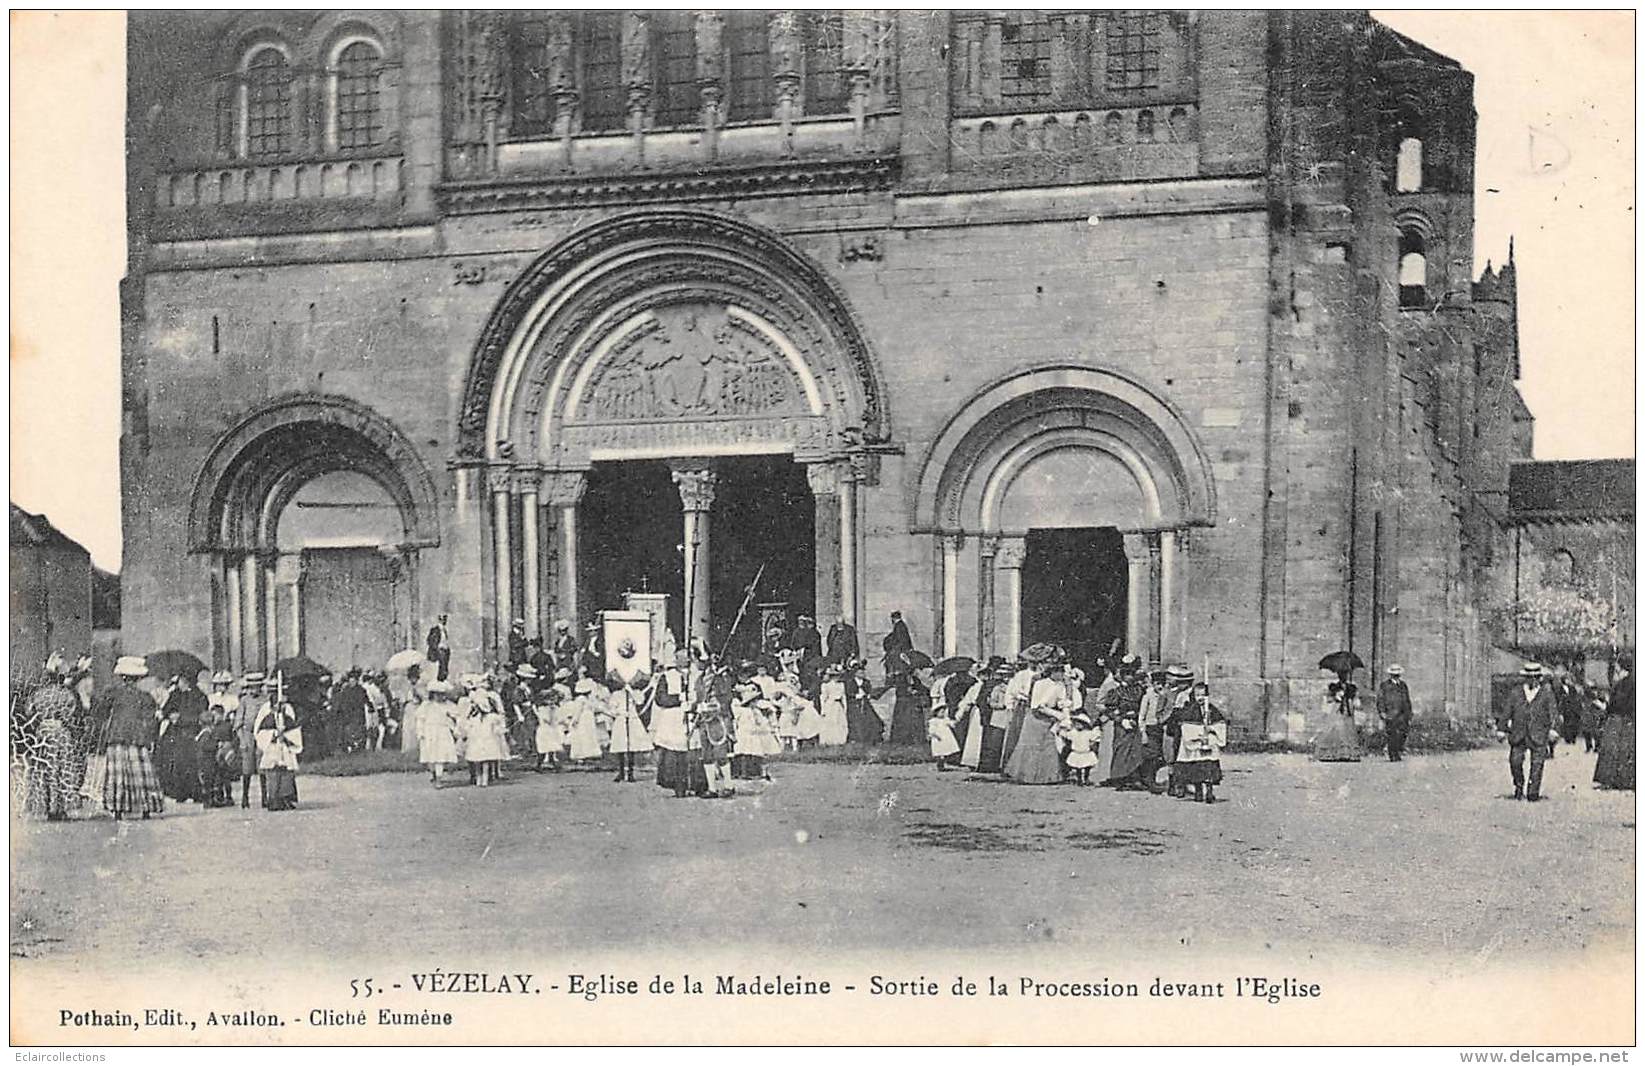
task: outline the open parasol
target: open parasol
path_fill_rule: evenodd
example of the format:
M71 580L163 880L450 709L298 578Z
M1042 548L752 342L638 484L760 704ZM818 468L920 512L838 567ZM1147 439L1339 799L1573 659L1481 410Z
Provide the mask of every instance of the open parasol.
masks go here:
M1319 668L1338 675L1346 675L1357 669L1364 669L1364 663L1357 654L1346 650L1339 650L1323 657L1319 663Z
M405 671L415 666L420 667L427 662L425 653L420 649L413 648L400 651L389 657L384 666L385 671L392 673Z
M174 676L185 676L195 679L207 669L201 659L189 652L172 649L158 652L148 655L145 660L150 676L164 681Z
M934 677L943 677L971 671L976 666L976 660L966 656L957 655L948 657L936 664L934 671Z
M331 671L306 656L298 655L279 660L276 664L275 671L283 676L287 683L330 675Z
M910 670L927 669L933 667L934 663L930 656L923 652L911 649L903 653L903 659Z

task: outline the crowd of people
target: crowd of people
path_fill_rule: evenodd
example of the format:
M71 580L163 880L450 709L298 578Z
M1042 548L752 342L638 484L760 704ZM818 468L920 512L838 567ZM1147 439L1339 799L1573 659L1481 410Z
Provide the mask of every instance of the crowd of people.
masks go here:
M322 672L210 674L206 692L189 670L153 679L145 659L121 657L111 690L94 694L90 661L51 657L43 679L13 713L13 766L26 813L53 821L98 808L118 818L158 814L168 801L226 807L250 808L253 782L266 811L296 808L298 769L333 754L399 749L427 768L431 784L487 787L513 768L540 773L603 767L620 783L635 782L642 761L653 765L656 784L680 798L735 796L738 781L770 780L769 760L789 753L854 744L926 745L937 772L960 769L1018 784L1102 786L1215 802L1230 729L1205 680L1183 664L1150 668L1133 655L1093 664L1091 677L1057 646L1035 643L1013 661L955 656L937 663L917 649L900 614L892 613L877 679L871 678L853 627L839 622L824 638L809 617L762 635L756 652L731 662L703 645L660 649L650 667L621 675L609 668L597 623L578 641L568 621L556 622L552 644L528 637L519 621L508 638L509 662L452 678L443 619L429 635L428 654L390 670L351 669L336 680ZM1559 739L1600 752L1594 780L1603 787L1633 788L1632 677L1626 674L1609 692L1580 688L1560 669L1548 681L1537 664L1526 664L1523 687L1496 723L1509 745L1516 796L1539 798L1543 763ZM1365 751L1359 693L1344 670L1325 696L1325 727L1311 745L1316 760L1359 760ZM1402 760L1413 715L1402 668L1394 664L1375 695L1389 760Z

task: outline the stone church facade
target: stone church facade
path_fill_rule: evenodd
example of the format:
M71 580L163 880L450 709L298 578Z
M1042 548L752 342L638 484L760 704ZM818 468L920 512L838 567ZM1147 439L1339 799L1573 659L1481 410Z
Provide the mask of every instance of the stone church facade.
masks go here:
M128 40L129 266L123 300L125 617L130 645L179 646L240 670L302 651L338 669L413 645L443 612L460 665L495 659L515 616L534 634L613 606L634 586L670 594L679 627L720 639L755 573L774 574L753 598L857 626L872 649L897 609L932 654L1010 654L1033 639L1203 666L1237 722L1253 733L1300 736L1324 689L1318 658L1351 647L1375 670L1402 661L1423 714L1469 717L1483 710L1489 664L1485 592L1510 461L1529 455L1530 418L1519 399L1513 263L1473 276L1473 81L1458 65L1356 13L1227 12L366 12L132 13Z

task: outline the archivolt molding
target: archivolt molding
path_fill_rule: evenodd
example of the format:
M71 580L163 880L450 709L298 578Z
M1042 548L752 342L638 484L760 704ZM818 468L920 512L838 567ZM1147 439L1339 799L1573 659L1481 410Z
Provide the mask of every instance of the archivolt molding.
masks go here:
M1215 488L1203 450L1185 421L1169 403L1139 381L1116 370L1086 365L1058 365L1023 371L983 389L948 423L927 455L915 486L913 529L998 532L1001 519L988 504L1002 498L1013 470L1041 451L1077 443L1113 454L1136 476L1161 528L1215 524Z
M189 510L188 538L191 551L274 549L274 524L284 506L303 484L322 473L353 469L376 479L395 501L405 527L407 548L439 544L438 494L432 476L408 439L386 419L359 401L330 394L292 394L259 406L228 431L214 444L195 479Z
M880 376L859 324L842 295L821 270L779 236L737 219L696 210L665 210L615 215L568 237L536 261L510 286L485 326L472 359L459 418L459 459L533 458L554 467L562 406L580 369L599 352L610 332L671 305L726 305L768 325L800 355L822 397L837 445L846 450L885 441L889 423Z

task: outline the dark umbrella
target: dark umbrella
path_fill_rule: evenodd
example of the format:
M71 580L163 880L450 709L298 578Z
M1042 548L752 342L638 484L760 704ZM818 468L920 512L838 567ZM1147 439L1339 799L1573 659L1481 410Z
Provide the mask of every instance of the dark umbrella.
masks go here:
M934 664L930 656L923 652L911 649L903 654L903 658L909 670L914 670L931 668Z
M1319 663L1319 668L1340 675L1345 675L1357 669L1363 669L1365 664L1356 654L1350 651L1342 650L1324 656Z
M176 676L186 676L197 679L199 674L205 671L206 667L201 659L189 652L174 649L157 652L147 656L145 661L151 676L163 680Z
M937 663L934 669L934 677L943 677L959 673L972 671L976 664L976 659L964 656L951 656Z
M283 676L284 680L288 683L309 678L319 678L331 674L330 670L305 656L299 655L279 660L275 666L275 671Z

